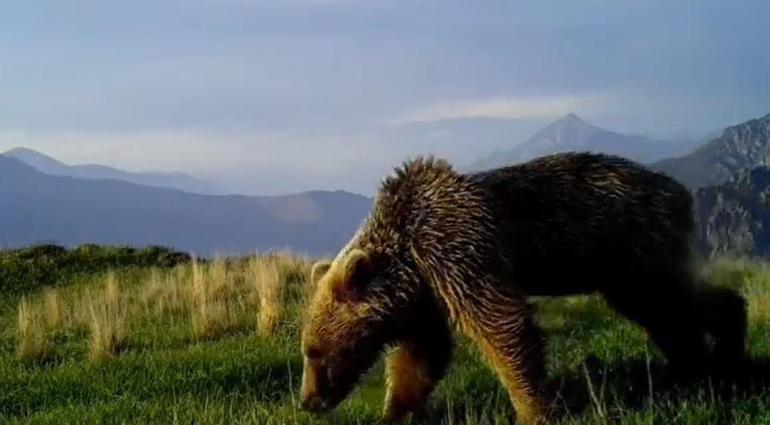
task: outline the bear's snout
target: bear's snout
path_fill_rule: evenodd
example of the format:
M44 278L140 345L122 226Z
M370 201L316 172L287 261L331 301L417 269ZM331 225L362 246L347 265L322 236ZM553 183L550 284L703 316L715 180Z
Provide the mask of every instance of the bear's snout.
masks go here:
M301 408L306 411L314 413L320 413L325 412L329 410L328 403L319 396L314 394L312 395L304 396L301 402Z

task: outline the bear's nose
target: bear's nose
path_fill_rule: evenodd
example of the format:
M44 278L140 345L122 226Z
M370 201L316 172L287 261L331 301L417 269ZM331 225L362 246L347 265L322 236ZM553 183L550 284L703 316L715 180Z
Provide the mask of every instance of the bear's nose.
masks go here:
M318 413L323 412L327 410L326 402L320 397L316 395L312 395L304 398L301 403L301 406L303 410L314 413Z

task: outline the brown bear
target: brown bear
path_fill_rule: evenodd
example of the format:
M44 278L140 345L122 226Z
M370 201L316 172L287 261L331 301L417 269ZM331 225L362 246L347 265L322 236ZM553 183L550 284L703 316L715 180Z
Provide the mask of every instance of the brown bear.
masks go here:
M326 411L339 404L386 347L394 347L387 359L387 391L383 419L395 422L421 409L448 366L451 350L451 324L476 342L509 393L519 423L529 424L545 422L550 412L544 393L544 344L525 296L601 293L613 308L645 328L673 367L698 368L717 355L719 362L739 360L743 354L746 317L744 300L732 291L699 285L691 267L692 214L690 193L676 181L619 157L585 153L567 153L544 157L520 165L474 174L458 174L446 161L421 157L406 163L383 182L371 213L356 235L331 263L315 264L311 280L318 284L308 309L302 337L304 364L301 401L305 410Z

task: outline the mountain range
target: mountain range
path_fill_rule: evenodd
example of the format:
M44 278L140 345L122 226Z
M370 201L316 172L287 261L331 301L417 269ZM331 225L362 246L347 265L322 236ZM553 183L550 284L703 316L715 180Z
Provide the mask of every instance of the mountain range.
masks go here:
M175 189L151 187L118 180L79 178L47 174L15 158L0 155L0 246L6 248L45 242L53 242L69 246L85 243L132 245L136 246L165 245L203 255L255 252L285 248L313 255L329 255L335 253L351 236L371 207L371 198L340 191L317 191L284 196L254 197L235 195L207 195L190 193Z
M653 164L652 167L682 181L694 190L695 210L700 248L709 258L724 255L752 255L765 257L770 255L770 169L767 164L770 159L770 114L725 129L711 141L687 155Z
M74 177L86 179L103 179L118 180L156 187L173 188L193 193L212 194L221 194L222 190L210 183L184 173L170 173L154 172L144 173L130 172L98 164L68 165L51 157L30 149L18 147L4 152L5 156L17 159L46 174L52 175Z
M133 173L97 165L69 166L38 152L18 147L0 156L0 247L15 247L43 242L55 242L67 245L86 243L145 245L165 245L203 255L250 252L284 248L316 255L332 254L344 244L367 214L372 204L372 198L341 191L316 191L280 196L259 197L205 194L215 189L188 175L157 173ZM599 128L570 113L538 132L523 144L476 161L471 169L482 169L524 161L531 157L570 150L596 151L629 157L680 180L693 190L699 247L710 257L732 253L741 254L770 255L770 167L770 115L723 129L709 142L686 153L689 145L655 141L641 136L629 136ZM648 160L673 152L675 157L652 162Z

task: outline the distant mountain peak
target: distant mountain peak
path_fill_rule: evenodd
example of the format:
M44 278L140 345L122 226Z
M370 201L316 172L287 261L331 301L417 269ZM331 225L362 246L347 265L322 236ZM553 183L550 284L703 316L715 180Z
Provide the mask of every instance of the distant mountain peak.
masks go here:
M581 118L576 114L572 112L570 112L557 120L557 123L567 123L590 124Z
M3 153L3 155L10 156L14 154L30 154L43 155L38 152L28 148L22 147L14 147L10 149L9 149Z
M643 136L627 135L600 128L571 112L561 117L536 133L523 143L508 150L495 152L487 157L472 164L470 168L476 170L480 170L520 163L541 156L570 151L590 151L616 155L642 162L649 162L668 157L683 151L679 145L672 143L653 140Z
M582 119L573 113L569 113L546 127L536 134L522 146L528 145L536 150L541 149L536 145L557 146L572 146L577 147L589 145L603 133L621 136L621 135L600 128Z
M4 152L3 155L7 156L16 157L18 156L35 157L59 163L61 162L49 156L32 149L24 147L14 147Z
M45 173L61 175L66 173L69 167L65 164L51 157L31 149L23 147L15 147L3 153L3 155L19 160Z

